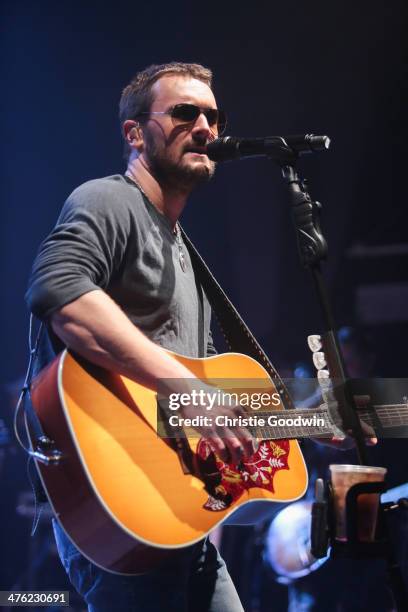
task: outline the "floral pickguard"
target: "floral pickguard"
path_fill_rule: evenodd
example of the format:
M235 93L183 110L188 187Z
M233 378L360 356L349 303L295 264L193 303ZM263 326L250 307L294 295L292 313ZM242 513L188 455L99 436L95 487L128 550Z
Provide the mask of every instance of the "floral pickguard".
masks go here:
M221 478L215 489L215 495L210 495L203 508L213 511L221 511L228 507L242 495L244 491L255 487L266 489L274 493L273 480L276 471L283 469L288 469L289 441L285 440L278 441L264 440L259 443L258 450L249 459L238 464L225 463L214 453L206 440L200 439L197 449L197 454L205 461L212 453Z

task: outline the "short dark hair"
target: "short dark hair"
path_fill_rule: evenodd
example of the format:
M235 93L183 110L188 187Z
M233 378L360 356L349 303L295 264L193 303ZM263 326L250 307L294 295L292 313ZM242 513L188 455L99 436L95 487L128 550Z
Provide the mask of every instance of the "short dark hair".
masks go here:
M153 101L152 86L158 79L165 75L178 75L193 78L199 80L212 87L212 74L211 70L199 64L193 63L171 62L165 64L151 65L142 71L138 72L127 86L123 89L119 105L119 116L121 127L127 119L134 119L142 113L149 111ZM130 150L126 141L124 155L127 160Z

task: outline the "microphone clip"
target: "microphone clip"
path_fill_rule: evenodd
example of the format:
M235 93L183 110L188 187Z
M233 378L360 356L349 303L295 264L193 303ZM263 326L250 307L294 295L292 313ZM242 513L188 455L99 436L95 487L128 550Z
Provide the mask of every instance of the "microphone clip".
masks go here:
M289 186L291 201L292 217L295 228L299 255L302 265L306 268L316 266L321 261L326 259L328 251L327 243L322 232L320 224L320 214L323 206L317 201L313 201L308 193L306 180L301 180L292 164L287 164L282 167L283 175Z

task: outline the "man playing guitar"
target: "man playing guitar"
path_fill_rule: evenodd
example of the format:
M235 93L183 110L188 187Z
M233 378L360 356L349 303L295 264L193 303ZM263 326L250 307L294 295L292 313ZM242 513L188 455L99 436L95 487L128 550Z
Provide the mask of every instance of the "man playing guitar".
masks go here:
M120 103L120 117L128 160L126 173L90 181L77 188L68 198L55 227L43 243L34 264L27 297L31 311L45 322L54 352L66 347L88 361L155 391L161 379L174 379L173 393L189 392L197 382L196 376L186 365L172 358L166 349L191 357L200 357L199 336L203 333L207 355L214 354L210 329L210 307L205 294L197 284L195 273L177 221L193 189L211 178L216 167L205 154L206 145L221 134L226 124L225 114L218 108L211 87L211 71L199 65L174 63L148 67L138 74L123 91ZM172 557L155 571L133 576L110 573L92 563L78 551L55 520L54 528L60 556L72 582L93 612L122 610L238 612L242 606L223 562L213 545L206 539L185 548L183 554ZM254 441L249 431L239 426L222 429L215 427L197 428L220 458L237 463L254 453ZM223 414L233 416L241 415L241 407L219 407ZM187 417L195 412L185 405L180 411Z

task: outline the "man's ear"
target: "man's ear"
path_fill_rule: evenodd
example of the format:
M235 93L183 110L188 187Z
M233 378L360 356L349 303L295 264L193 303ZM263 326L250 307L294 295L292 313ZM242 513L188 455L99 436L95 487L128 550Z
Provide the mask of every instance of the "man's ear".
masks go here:
M130 148L135 150L139 153L143 152L144 140L143 135L143 131L140 123L133 120L126 120L123 124L123 133L124 137Z

